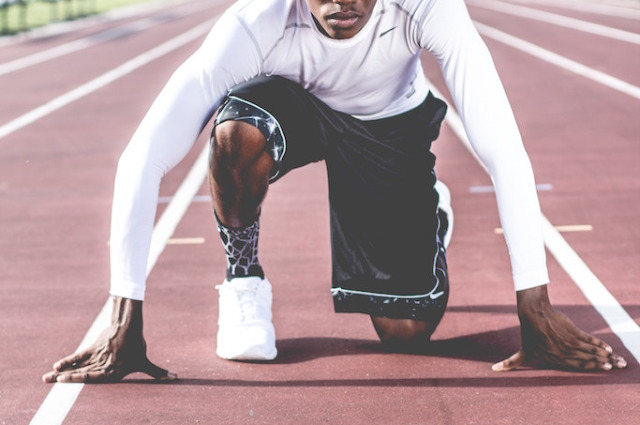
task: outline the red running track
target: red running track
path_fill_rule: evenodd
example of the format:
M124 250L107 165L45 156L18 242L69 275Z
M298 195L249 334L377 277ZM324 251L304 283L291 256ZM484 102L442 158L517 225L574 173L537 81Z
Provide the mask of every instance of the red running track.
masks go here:
M117 384L81 386L68 414L47 414L43 423L88 424L187 424L194 423L317 424L636 424L640 413L640 367L624 338L638 344L637 330L619 337L554 258L549 254L552 302L582 327L609 342L629 363L627 370L608 373L580 373L529 368L502 374L491 372L490 365L515 351L519 344L519 331L507 254L502 237L495 232L499 225L493 194L481 190L491 182L448 126L434 147L438 156L437 173L451 187L457 222L449 252L452 289L450 308L434 337L433 349L423 354L386 353L380 348L367 316L333 314L331 302L326 182L322 164L301 169L271 188L262 218L261 259L274 286L274 312L280 355L274 364L251 364L222 361L215 356L217 297L214 287L223 277L224 259L212 219L211 205L195 197L173 235L175 243L167 246L150 275L145 306L145 331L151 359L179 374L180 381L158 385L140 374ZM3 343L0 352L0 424L27 424L46 399L62 404L39 379L53 362L77 348L108 296L108 233L113 177L117 158L149 105L174 68L198 46L202 36L59 108L8 131L14 120L212 18L229 5L229 0L205 1L191 0L104 19L96 19L66 29L0 43L0 327ZM640 318L640 229L637 210L640 197L640 99L534 57L484 34L509 95L536 172L543 212L554 226L582 226L561 234L637 324ZM640 47L634 43L567 28L486 8L495 2L475 0L468 5L475 20L639 87ZM640 34L639 3L626 1L625 17L588 11L594 3L511 1L516 5ZM25 58L77 40L91 41L82 49L10 72L7 64L25 65ZM172 197L198 155L199 148L164 179L160 195ZM446 94L435 63L425 56L425 67L434 85ZM197 196L207 197L206 186L201 186Z

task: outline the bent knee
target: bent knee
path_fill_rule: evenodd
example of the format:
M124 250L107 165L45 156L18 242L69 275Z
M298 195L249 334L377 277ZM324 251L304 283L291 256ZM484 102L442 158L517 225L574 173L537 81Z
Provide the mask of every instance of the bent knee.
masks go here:
M435 329L430 323L424 321L409 319L393 319L381 317L373 317L372 315L371 319L375 329L382 343L386 345L395 346L419 345L429 342L431 335Z
M213 131L211 139L212 148L215 156L226 161L237 161L249 157L255 157L263 153L265 149L266 139L260 130L251 124L242 121L228 120L216 125Z

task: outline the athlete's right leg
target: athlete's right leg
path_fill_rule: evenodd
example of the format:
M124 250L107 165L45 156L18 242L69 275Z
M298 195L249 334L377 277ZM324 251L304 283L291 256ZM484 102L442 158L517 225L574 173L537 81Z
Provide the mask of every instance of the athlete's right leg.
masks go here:
M269 184L269 175L274 163L272 156L265 150L266 138L257 128L246 122L231 120L216 124L211 140L211 149L209 183L220 234L225 250L228 264L225 281L217 287L219 291L219 325L216 351L219 357L234 360L271 360L276 357L275 331L272 321L271 306L272 302L271 285L265 278L257 256L257 247L259 231L259 212Z
M240 84L231 90L218 111L211 143L210 186L220 233L227 256L227 279L219 287L219 322L217 355L223 358L238 360L270 360L276 356L275 337L271 314L271 288L258 261L257 251L260 209L269 185L293 169L323 159L324 145L333 129L326 127L320 117L331 115L332 111L298 85L279 77L262 76Z

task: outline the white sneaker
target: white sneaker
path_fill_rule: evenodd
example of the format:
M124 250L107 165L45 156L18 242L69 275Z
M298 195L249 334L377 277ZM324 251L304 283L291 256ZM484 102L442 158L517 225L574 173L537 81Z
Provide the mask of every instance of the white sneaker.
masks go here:
M446 217L446 223L441 223L446 226L444 233L443 241L445 248L447 248L451 239L453 228L454 220L454 216L451 204L451 197L450 192L447 186L441 181L437 180L434 186L439 195L439 200L438 207L441 211L445 213Z
M275 331L272 321L272 314L271 310L272 300L271 286L267 279L263 279L259 277L243 277L225 281L220 285L216 286L219 292L219 312L217 342L217 355L223 359L260 361L273 360L277 354L275 343Z

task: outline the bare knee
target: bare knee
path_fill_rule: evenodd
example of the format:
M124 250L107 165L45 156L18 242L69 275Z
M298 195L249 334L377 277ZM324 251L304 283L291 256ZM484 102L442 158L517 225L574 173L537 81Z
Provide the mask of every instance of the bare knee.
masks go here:
M210 178L210 187L215 209L219 219L226 225L233 227L243 227L253 222L267 191L270 171L274 164L273 157L265 150L266 141L264 135L254 126L245 122L229 120L216 126L211 141Z
M219 124L215 127L211 141L212 145L212 163L219 169L239 169L251 166L265 151L266 140L262 133L253 125L240 121L229 120Z
M431 336L435 328L427 322L423 321L408 319L393 319L381 317L373 317L372 315L371 319L375 329L382 343L391 347L405 348L406 347L417 346L428 343Z

